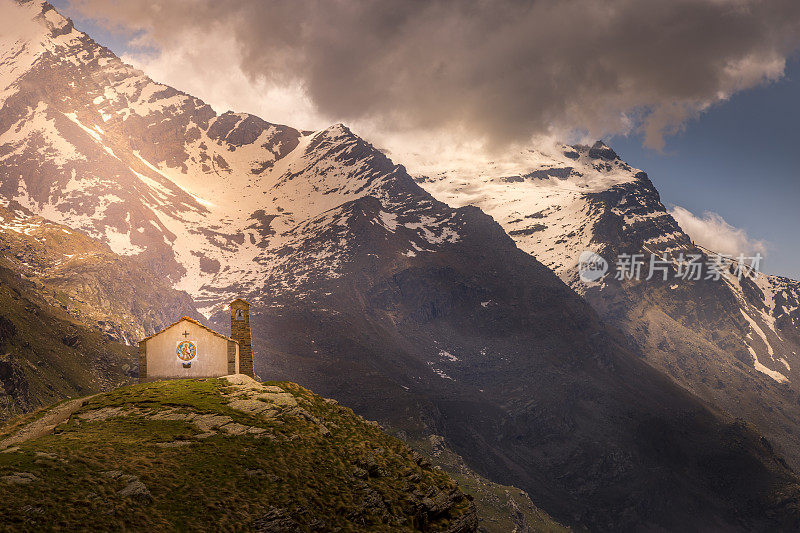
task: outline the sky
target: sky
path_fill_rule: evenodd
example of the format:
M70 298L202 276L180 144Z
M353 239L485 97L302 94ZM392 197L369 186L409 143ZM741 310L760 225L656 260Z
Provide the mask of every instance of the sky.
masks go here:
M321 3L303 0L289 3L248 0L177 0L165 1L57 0L51 2L82 30L155 78L206 100L219 111L232 110L254 113L269 121L315 130L340 120L377 145L388 147L399 163L407 163L402 154L425 149L445 154L481 150L497 154L540 137L579 140L603 138L630 164L647 172L680 225L699 243L714 249L763 253L765 271L800 279L800 185L797 125L800 121L800 1L707 0L576 2L449 2Z
M800 279L800 62L795 59L789 63L786 76L779 81L735 95L728 101L707 111L697 119L687 123L684 131L666 138L666 144L662 152L643 147L641 136L614 136L608 141L625 161L646 171L661 193L662 201L668 208L677 205L699 216L708 211L719 214L731 225L745 230L751 240L766 241L765 271Z

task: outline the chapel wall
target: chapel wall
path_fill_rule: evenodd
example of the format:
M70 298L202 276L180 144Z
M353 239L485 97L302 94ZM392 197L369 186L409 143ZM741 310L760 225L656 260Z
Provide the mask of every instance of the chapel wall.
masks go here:
M227 375L235 372L230 372L228 340L213 333L202 327L187 321L182 321L146 341L146 380L153 380L171 378L190 378L213 377ZM177 356L177 345L184 340L193 341L196 347L196 356L192 359L190 368L184 368L183 363ZM183 332L188 332L189 336L184 336Z

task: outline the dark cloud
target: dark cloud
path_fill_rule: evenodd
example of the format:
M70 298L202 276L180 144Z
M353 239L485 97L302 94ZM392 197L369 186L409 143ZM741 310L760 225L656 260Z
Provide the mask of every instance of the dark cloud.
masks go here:
M260 0L73 0L72 4L91 17L143 32L165 51L188 38L210 38L223 32L235 37L241 69L252 78L282 83L300 83L321 113L339 120L374 120L396 129L458 129L497 143L526 140L534 134L563 134L580 129L596 136L642 127L649 145L660 146L662 135L673 131L703 110L736 92L782 75L786 58L800 43L800 3L796 0L540 0L536 1L436 0L359 1L313 0L269 1Z

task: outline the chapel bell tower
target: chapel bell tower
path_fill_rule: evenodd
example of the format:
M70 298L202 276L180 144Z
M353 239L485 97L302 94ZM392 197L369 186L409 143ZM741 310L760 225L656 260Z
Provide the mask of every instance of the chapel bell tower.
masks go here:
M244 300L239 298L230 303L231 317L231 338L237 341L239 345L239 369L240 373L254 377L254 368L251 339L250 317L249 312L250 304Z

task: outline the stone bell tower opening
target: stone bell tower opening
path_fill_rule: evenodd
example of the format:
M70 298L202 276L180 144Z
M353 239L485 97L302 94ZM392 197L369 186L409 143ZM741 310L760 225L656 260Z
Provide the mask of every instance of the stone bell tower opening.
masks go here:
M239 298L230 303L231 319L231 338L238 342L239 348L239 372L254 377L254 368L251 339L250 316L249 312L250 304L243 299Z

